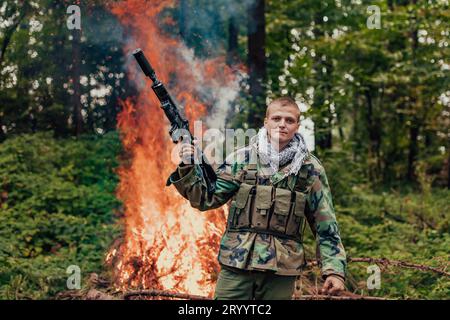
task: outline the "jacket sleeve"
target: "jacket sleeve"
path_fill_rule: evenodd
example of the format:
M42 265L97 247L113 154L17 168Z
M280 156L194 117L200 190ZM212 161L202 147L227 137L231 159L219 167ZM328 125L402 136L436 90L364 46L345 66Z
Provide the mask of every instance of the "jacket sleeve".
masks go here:
M179 165L176 170L170 175L169 180L183 197L190 201L191 206L202 211L218 208L227 202L237 191L240 185L231 173L231 165L224 163L216 172L218 178L215 185L215 192L210 200L207 199L206 185L202 178L199 165Z
M318 262L321 267L322 278L332 274L339 276L345 279L346 269L347 268L346 255L341 239L338 225L332 201L332 197L325 170L321 167L309 193L307 199L306 217L313 233L316 239L316 254Z

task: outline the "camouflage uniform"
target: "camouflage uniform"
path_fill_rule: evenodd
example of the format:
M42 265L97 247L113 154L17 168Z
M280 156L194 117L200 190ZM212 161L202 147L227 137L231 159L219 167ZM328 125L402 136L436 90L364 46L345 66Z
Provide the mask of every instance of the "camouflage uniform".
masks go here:
M284 176L289 168L289 163L274 174L269 174L271 168L260 163L257 152L250 146L233 153L217 170L218 178L215 192L211 199L207 199L205 186L199 174L199 167L195 165L180 165L169 178L169 183L173 183L182 196L189 200L192 206L202 211L217 208L230 201L230 208L226 230L221 240L218 259L223 269L232 270L263 271L267 273L294 278L300 274L306 262L302 239L306 220L316 238L317 248L316 253L323 277L333 274L345 279L346 265L346 255L341 241L333 207L331 194L324 168L318 159L309 152L297 175ZM255 179L255 185L262 190L267 187L276 189L276 194L272 193L272 200L266 208L260 202L258 210L264 213L264 209L271 210L269 217L274 216L273 210L278 211L282 214L276 215L276 219L284 219L281 206L275 200L275 210L273 202L274 198L281 197L288 192L296 193L295 208L301 208L301 218L297 211L295 218L300 231L289 237L280 236L277 232L259 232L248 226L256 221L238 221L243 217L242 210L246 210L250 202L246 199L251 197L248 179ZM290 203L291 207L286 203L287 210L292 210L294 204ZM256 176L248 177L249 172L255 172Z

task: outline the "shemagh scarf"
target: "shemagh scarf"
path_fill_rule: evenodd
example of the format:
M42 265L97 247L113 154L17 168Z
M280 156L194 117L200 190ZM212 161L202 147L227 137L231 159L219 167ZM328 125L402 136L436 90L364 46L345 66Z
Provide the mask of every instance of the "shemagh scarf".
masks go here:
M260 160L263 165L269 165L273 173L275 173L283 166L292 160L288 171L285 172L284 177L292 174L296 176L302 165L304 160L308 153L307 147L303 137L300 133L296 133L294 136L285 148L279 152L274 149L269 140L266 128L262 127L254 138L252 142L258 153Z

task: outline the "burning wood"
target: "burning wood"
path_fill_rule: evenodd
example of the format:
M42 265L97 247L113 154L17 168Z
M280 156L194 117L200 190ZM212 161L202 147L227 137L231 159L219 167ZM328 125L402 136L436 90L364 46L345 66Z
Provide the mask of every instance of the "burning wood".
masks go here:
M422 271L433 272L438 274L444 276L450 277L450 272L447 272L446 269L448 265L445 268L441 269L421 264L417 264L403 261L394 260L390 260L386 258L376 258L364 257L358 258L348 257L347 262L359 262L374 263L380 265L384 267L391 266L413 269ZM311 261L306 264L310 267L313 266L317 266L317 261Z
M174 298L178 299L195 300L209 300L209 298L207 297L201 296L175 292L158 290L144 290L140 291L130 291L123 294L123 298L125 299L129 299L132 297L137 297L139 298L143 296L157 297Z
M78 292L67 292L58 296L58 299L71 299L94 300L140 300L158 299L197 300L210 300L211 298L204 296L194 295L183 293L179 293L171 291L157 290L144 290L130 291L119 294L113 295L95 289L91 289L85 294ZM294 296L292 300L389 300L385 298L358 295L347 292L343 292L340 296L320 295L314 295L316 294Z
M302 295L294 299L295 300L389 300L389 299L377 297L367 296L355 295L353 294L351 295L332 296L326 295Z
M88 291L84 298L86 300L117 300L119 299L115 297L95 289L92 289Z
M117 289L139 288L161 290L170 290L211 297L215 281L214 274L218 272L219 266L216 258L220 237L225 227L225 216L223 208L204 213L195 210L172 188L165 188L166 180L174 166L171 151L173 145L168 134L168 127L158 101L149 87L140 91L139 95L122 102L123 110L117 119L127 159L118 171L120 182L117 194L124 204L125 228L124 240L120 247L112 247L106 259L114 271L115 285ZM145 52L162 81L168 85L175 99L185 106L184 113L191 124L208 114L208 106L224 96L218 93L237 83L230 69L226 64L226 57L197 61L190 51L181 42L162 31L165 21L160 18L163 10L174 5L173 0L157 0L151 1L129 0L111 4L111 12L118 17L133 39L123 50L130 55L137 43ZM141 87L143 79L135 63L129 65L129 76Z

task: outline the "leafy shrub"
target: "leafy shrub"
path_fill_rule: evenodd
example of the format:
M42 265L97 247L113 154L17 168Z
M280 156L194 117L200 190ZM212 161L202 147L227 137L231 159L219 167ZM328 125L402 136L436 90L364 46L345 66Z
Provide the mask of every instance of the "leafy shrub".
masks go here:
M113 195L118 181L114 171L118 164L117 155L120 150L120 141L116 133L110 133L103 136L86 136L79 139L54 139L51 133L39 133L31 135L23 135L8 139L0 145L0 184L1 188L0 211L0 298L15 299L33 298L31 299L48 298L57 292L66 289L67 267L71 265L79 265L84 284L87 276L90 272L101 270L105 252L120 230L116 215L121 203Z

